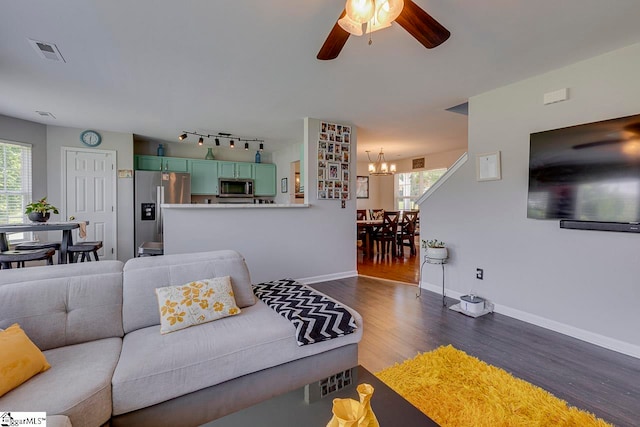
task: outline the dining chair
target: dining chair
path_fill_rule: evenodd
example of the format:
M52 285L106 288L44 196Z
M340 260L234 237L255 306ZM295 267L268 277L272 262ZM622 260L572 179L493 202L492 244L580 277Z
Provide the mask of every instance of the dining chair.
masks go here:
M24 242L17 244L14 249L17 250L28 250L49 249L53 249L58 252L57 261L58 265L63 263L61 251L61 242L55 242L33 241L28 242Z
M367 233L366 229L359 227L357 229L357 247L365 249L364 245L366 241ZM364 209L358 209L356 212L356 217L357 221L361 221L366 220L366 210Z
M103 247L103 241L92 241L90 242L82 242L76 243L68 247L69 262L74 263L78 262L78 257L82 254L80 262L91 262L91 253L93 253L95 261L99 261L98 250Z
M399 213L396 211L384 211L383 216L383 223L374 229L373 239L378 249L378 253L383 255L383 256L388 254L390 249L393 256L397 255L396 244L398 223Z
M373 220L382 220L385 212L383 209L370 209L369 211L370 219Z
M397 240L398 250L399 254L404 255L404 247L409 246L411 256L415 256L417 252L415 244L416 230L416 226L418 215L418 211L403 211L402 220L398 227Z
M0 265L4 266L5 269L11 269L11 263L16 262L18 268L25 267L25 262L30 261L46 260L47 265L53 265L53 256L55 253L55 249L51 248L43 248L45 249L23 250L9 250L0 252Z

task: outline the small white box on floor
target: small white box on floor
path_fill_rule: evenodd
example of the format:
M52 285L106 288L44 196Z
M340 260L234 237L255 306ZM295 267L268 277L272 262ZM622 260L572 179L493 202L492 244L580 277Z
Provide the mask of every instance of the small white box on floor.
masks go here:
M479 314L483 312L485 308L485 299L474 295L461 295L460 307L462 310L468 312L472 314Z

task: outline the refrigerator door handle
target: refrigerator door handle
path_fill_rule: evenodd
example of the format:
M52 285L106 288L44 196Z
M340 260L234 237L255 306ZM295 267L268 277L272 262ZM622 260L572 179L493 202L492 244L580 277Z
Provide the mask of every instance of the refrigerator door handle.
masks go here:
M164 202L164 192L162 186L156 186L156 221L157 233L160 237L163 231L162 228L162 213L160 205Z

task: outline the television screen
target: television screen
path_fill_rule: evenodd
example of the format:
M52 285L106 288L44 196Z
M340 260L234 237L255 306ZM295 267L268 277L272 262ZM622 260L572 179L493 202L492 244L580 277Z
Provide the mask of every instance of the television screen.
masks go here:
M537 219L567 219L583 221L616 222L640 222L640 115L626 117L530 134L529 183L527 217Z

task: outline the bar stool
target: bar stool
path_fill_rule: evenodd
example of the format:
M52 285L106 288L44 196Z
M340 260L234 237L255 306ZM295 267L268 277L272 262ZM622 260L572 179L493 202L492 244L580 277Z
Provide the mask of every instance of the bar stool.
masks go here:
M7 269L11 269L11 263L16 262L18 268L25 267L25 262L28 261L47 260L47 265L53 265L53 256L55 253L55 249L47 248L48 249L24 250L9 250L0 252L0 267Z
M91 262L91 253L95 254L94 255L95 261L99 261L99 259L97 251L104 246L102 241L90 241L88 242L80 242L72 245L68 247L67 251L69 255L69 262L74 263L78 262L78 258L81 253L82 255L80 262Z
M58 256L57 261L58 265L63 263L61 251L60 250L61 246L61 242L44 242L35 241L31 242L25 242L17 244L14 248L16 250L24 250L47 249L53 249L58 251Z

